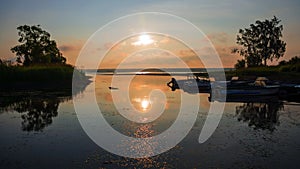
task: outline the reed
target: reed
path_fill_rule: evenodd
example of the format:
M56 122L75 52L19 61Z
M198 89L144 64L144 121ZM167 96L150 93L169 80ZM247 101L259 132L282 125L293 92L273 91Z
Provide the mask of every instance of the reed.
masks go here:
M4 83L21 82L48 82L67 81L71 81L73 76L73 71L80 76L84 77L84 74L74 68L73 66L64 64L46 64L48 65L44 65L22 66L12 66L0 65L0 82Z

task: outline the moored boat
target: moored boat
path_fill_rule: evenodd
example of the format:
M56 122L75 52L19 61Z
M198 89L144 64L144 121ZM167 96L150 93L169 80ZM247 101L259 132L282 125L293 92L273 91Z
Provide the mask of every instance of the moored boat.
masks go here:
M168 86L174 91L177 89L181 89L186 92L190 93L209 92L210 90L210 80L205 78L201 78L198 76L193 75L189 75L188 77L187 75L187 79L181 80L177 80L174 78L172 78L170 82L167 83Z
M237 82L231 81L225 85L227 85L227 87L225 88L219 87L216 83L212 89L211 94L217 97L224 95L226 95L226 97L233 97L256 96L265 96L276 95L278 94L280 85L275 83L270 83L270 82L267 78L263 77L259 77L254 81L256 82L249 83L246 81L235 81Z

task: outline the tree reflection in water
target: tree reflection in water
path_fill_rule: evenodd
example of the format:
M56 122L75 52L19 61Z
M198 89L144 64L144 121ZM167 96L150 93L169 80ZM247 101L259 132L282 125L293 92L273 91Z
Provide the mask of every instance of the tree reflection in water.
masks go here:
M21 113L22 122L21 123L23 131L42 131L46 127L52 124L52 119L58 115L58 108L60 103L72 99L72 96L82 93L91 82L89 79L91 77L85 77L80 79L75 80L72 84L72 88L68 85L64 84L61 86L57 87L52 84L44 86L35 86L23 89L23 88L18 89L14 90L0 90L0 113L5 112L11 112L15 111Z
M22 113L21 117L23 121L22 122L22 130L25 131L39 131L43 129L52 123L52 118L57 116L59 112L57 112L60 101L59 99L55 98L51 99L47 98L45 99L36 99L32 100L32 99L25 100L16 104L14 109L20 113Z
M236 115L238 116L238 120L240 121L247 122L250 127L254 127L254 129L257 129L268 130L272 132L275 130L276 125L279 125L279 116L278 111L283 109L283 103L281 102L269 102L265 103L245 103L241 106L237 106L236 109Z
M0 106L0 110L9 111L15 111L22 114L21 116L22 122L21 121L22 130L30 132L31 131L42 131L46 127L52 124L52 119L58 115L58 108L60 103L67 100L71 99L72 95L71 92L34 92L30 93L13 93L8 96L1 96L0 100L5 100Z

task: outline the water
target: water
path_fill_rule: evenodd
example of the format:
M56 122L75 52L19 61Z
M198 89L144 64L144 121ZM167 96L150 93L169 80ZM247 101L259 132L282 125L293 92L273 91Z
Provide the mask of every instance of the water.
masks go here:
M172 125L177 116L181 101L180 95L182 91L177 90L173 92L165 85L171 78L167 76L135 76L129 88L129 94L131 103L136 110L146 115L154 104L165 105L165 110L161 116L153 122L142 124L135 123L126 119L119 114L114 104L120 104L126 111L128 108L123 99L112 101L112 92L118 92L128 90L122 84L120 79L113 90L109 89L112 76L108 75L97 75L96 80L82 92L72 97L70 93L61 91L49 92L34 91L29 93L11 93L1 94L0 105L0 168L127 168L298 168L300 151L300 103L294 102L281 101L274 98L267 102L246 103L242 102L227 102L221 121L217 129L209 140L202 144L198 144L198 138L207 115L211 103L208 100L209 94L196 94L200 99L200 106L196 122L192 129L184 139L176 146L170 150L157 156L147 158L133 159L121 157L110 153L97 146L86 134L79 124L73 105L72 99L81 99L91 96L93 83L95 84L97 102L105 118L114 129L129 136L143 138L156 135L164 131ZM150 99L149 94L152 89L159 89L164 92L167 100L165 104L159 99ZM137 145L133 148L140 149Z

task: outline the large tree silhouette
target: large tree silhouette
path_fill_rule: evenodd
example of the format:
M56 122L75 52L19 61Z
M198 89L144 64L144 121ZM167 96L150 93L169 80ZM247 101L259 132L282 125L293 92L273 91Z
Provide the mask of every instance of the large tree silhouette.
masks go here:
M275 15L274 18L270 20L261 21L257 20L255 23L250 25L250 28L240 29L238 34L236 43L243 47L239 48L235 48L232 53L238 53L245 58L248 67L258 66L263 65L267 65L268 60L272 61L281 57L284 55L286 48L286 43L281 40L283 27L282 25L279 25L280 21Z
M55 41L50 39L50 34L46 31L41 29L39 25L35 26L35 25L32 26L25 25L17 27L18 33L20 37L18 40L21 44L11 48L11 51L17 55L17 60L22 63L26 66L33 64L46 63L63 63L63 65L66 61L62 54L59 50Z

